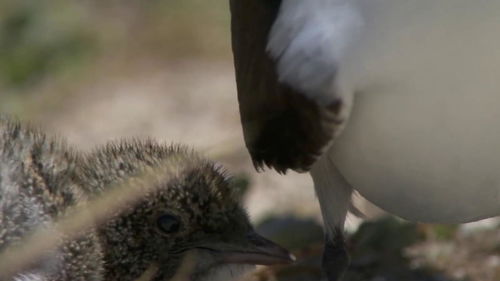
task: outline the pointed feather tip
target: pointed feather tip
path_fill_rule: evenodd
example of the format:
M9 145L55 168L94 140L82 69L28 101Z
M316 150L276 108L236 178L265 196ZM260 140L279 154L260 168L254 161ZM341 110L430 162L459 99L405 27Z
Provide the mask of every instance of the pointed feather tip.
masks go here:
M298 173L304 173L309 172L312 167L312 164L308 165L303 165L295 163L296 164L290 165L286 165L280 164L276 161L265 160L261 159L262 160L257 160L253 159L252 162L255 169L258 173L260 173L264 172L269 169L270 170L275 170L278 174L282 175L286 175L287 174L289 170L294 171Z

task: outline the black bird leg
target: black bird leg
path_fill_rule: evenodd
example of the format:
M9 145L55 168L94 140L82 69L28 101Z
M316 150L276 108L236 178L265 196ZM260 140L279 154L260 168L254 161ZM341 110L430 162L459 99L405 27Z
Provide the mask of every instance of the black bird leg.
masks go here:
M338 230L334 235L334 237L328 237L328 235L325 236L325 245L323 254L322 265L328 281L340 281L348 267L350 262L350 259L346 249L346 244L341 230Z

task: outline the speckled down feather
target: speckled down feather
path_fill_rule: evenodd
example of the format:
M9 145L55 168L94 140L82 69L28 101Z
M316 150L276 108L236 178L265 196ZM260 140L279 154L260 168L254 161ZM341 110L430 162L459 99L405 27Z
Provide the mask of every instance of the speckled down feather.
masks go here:
M193 152L180 146L161 145L151 141L124 141L110 144L86 154L76 153L62 141L47 137L37 130L22 125L5 117L0 117L0 255L5 251L15 251L16 246L22 245L25 237L39 228L49 228L75 206L85 206L111 189L127 185L144 191L144 197L132 203L126 204L101 224L88 226L85 232L70 240L60 232L60 244L40 258L35 260L28 266L10 273L0 272L0 280L28 281L63 280L135 280L156 264L151 280L169 280L179 270L186 252L190 251L196 254L196 250L218 242L241 244L252 229L245 211L240 206L228 179L222 171ZM220 279L209 277L221 275L214 272L243 272L244 265L226 266L215 258L216 252L209 249L197 258L192 272L186 276L193 281ZM179 226L175 233L166 233L159 229L157 218L166 214L179 219ZM173 158L175 163L188 163L185 167L172 176L166 177L167 170L162 168L162 162ZM139 180L142 173L154 169L153 188L142 186L146 182Z
M56 218L62 215L66 208L79 204L84 204L86 197L73 179L73 173L78 156L60 140L48 138L37 130L22 126L18 122L10 121L5 117L0 116L0 252L9 247L14 247L20 243L25 236L38 228L50 228ZM53 233L60 236L61 242L60 247L46 254L43 258L36 261L28 268L23 268L21 273L16 276L9 276L15 280L102 280L102 252L95 232L90 227L88 232L81 235L76 240L67 241L61 233Z

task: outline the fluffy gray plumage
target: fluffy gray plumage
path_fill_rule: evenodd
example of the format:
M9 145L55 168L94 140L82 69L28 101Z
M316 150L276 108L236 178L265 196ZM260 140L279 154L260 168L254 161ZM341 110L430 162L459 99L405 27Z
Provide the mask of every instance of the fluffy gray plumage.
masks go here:
M210 242L234 240L234 236L244 235L252 229L245 212L239 205L225 176L210 163L184 148L163 146L149 141L134 141L108 145L87 156L83 161L81 181L86 188L89 196L97 196L111 184L125 180L141 172L147 167L152 168L159 166L165 160L172 157L177 157L182 161L194 161L194 165L186 170L175 179L168 182L162 182L160 173L156 182L159 186L151 191L146 197L137 204L126 207L121 213L100 227L98 231L104 251L106 280L126 280L128 276L137 278L146 270L151 263L157 263L162 266L154 280L164 280L170 278L180 264L184 251L194 248L198 245ZM181 223L180 230L173 234L162 233L156 226L156 218L166 214L180 218Z
M68 207L83 204L87 200L86 196L74 179L74 173L78 160L78 155L61 141L49 138L37 130L21 126L18 122L9 121L6 117L0 115L0 252L20 244L23 237L39 228L50 228L57 217L61 216ZM76 239L62 242L59 248L53 250L27 268L23 268L22 274L9 277L20 280L101 280L103 276L102 253L96 232L89 228L88 232L81 235Z
M84 205L113 188L122 188L125 184L144 191L144 197L124 205L101 224L88 226L85 232L73 239L67 239L61 234L59 246L27 266L7 276L1 276L15 281L56 280L135 280L154 264L153 280L169 280L178 270L186 253L197 253L193 259L192 271L188 275L189 281L212 280L210 276L219 276L220 272L237 271L242 268L242 264L283 262L290 258L287 252L254 233L245 212L239 204L230 183L223 173L212 164L185 148L161 145L151 141L125 141L105 146L85 155L76 153L62 142L45 136L37 131L0 116L0 254L22 243L24 236L41 227L49 228L72 207ZM187 164L172 177L165 177L169 172L161 166L169 159L175 159L174 163ZM155 171L152 181L141 181L141 175L150 171ZM239 264L228 267L227 263ZM247 251L250 255L241 255Z

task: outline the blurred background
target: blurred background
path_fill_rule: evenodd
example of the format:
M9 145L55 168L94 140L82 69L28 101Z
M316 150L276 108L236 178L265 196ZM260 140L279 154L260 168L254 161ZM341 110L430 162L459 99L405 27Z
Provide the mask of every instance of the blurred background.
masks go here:
M188 144L223 164L246 190L245 199L250 215L263 233L294 250L302 260L294 267L262 270L262 280L318 280L322 238L319 210L308 175L290 173L285 177L270 171L258 174L254 171L244 145L239 119L230 43L230 22L228 1L186 0L153 0L147 1L117 0L43 0L0 0L0 111L41 126L48 132L62 136L83 151L111 140L127 137L151 137L168 143L179 142ZM346 280L403 280L455 280L500 281L500 227L492 220L457 227L414 224L383 217L383 212L358 197L356 205L372 220L359 227L360 219L349 217L348 230L352 235L349 241L353 249L353 265L346 276Z

